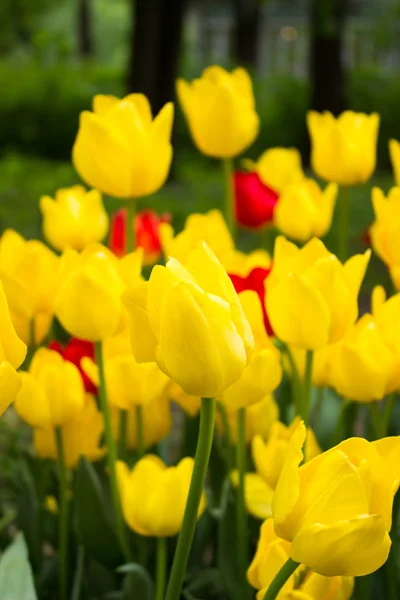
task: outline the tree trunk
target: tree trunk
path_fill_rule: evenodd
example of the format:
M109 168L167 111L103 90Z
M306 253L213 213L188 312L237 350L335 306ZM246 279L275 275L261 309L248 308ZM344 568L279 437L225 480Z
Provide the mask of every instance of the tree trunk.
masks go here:
M90 57L93 53L92 23L90 0L78 0L77 30L78 34L78 52L81 57Z
M329 110L336 116L346 108L345 76L343 62L343 52L344 30L346 16L347 0L313 0L311 12L310 74L311 88L311 107L318 111Z
M236 62L240 65L254 69L257 68L259 40L261 29L262 6L260 0L235 0L235 17L234 40L234 55Z

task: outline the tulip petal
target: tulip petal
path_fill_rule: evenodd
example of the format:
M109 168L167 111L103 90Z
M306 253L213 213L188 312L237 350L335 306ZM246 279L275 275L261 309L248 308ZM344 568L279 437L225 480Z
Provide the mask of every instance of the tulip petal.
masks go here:
M15 400L15 408L18 415L32 427L42 427L46 428L51 426L51 416L49 404L45 392L41 386L30 373L21 372L20 375L22 385Z
M18 368L21 365L25 358L27 350L26 344L18 337L11 319L7 301L1 281L0 282L0 329L1 333L0 348L0 362L8 361L14 368Z
M301 562L319 574L329 577L341 575L347 576L365 576L379 569L386 562L390 549L391 543L382 515L365 515L353 520L341 521L328 526L317 523L301 530L294 538L291 549L291 556L293 560Z
M155 352L157 344L157 340L150 326L147 310L147 303L148 283L145 282L131 288L124 293L122 298L130 317L130 340L133 353L137 362L141 363L146 362L155 362Z
M0 364L0 417L15 399L17 394L21 387L21 380L19 375L9 362L4 362Z

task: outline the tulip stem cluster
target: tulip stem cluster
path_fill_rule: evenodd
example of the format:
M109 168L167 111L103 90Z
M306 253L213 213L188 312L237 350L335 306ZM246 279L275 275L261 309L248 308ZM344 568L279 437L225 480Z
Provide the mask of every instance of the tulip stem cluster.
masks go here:
M263 600L275 600L278 596L279 593L287 581L293 574L299 566L300 563L294 561L293 559L289 558L278 572L272 582L269 586Z
M156 572L156 591L155 600L163 600L165 591L166 579L167 555L167 539L160 536L157 540Z
M237 418L237 435L236 458L238 473L237 502L236 508L237 512L238 560L241 572L244 576L249 563L248 556L247 515L245 501L245 485L246 463L246 408L239 408Z
M235 239L236 235L235 201L235 194L233 172L233 163L231 158L224 158L223 161L223 166L225 178L225 195L224 214L228 227L233 239Z
M60 600L66 600L68 596L68 502L68 472L66 467L64 445L63 440L63 436L61 427L55 427L55 435L58 463L59 485L59 572Z
M202 398L201 403L199 436L196 450L194 466L184 516L168 584L165 600L179 600L195 529L201 499L209 462L214 434L216 401L212 398Z
M103 417L105 439L108 451L107 457L110 481L111 493L113 503L117 532L122 551L125 557L129 562L130 555L130 551L123 521L116 471L117 454L115 441L113 436L111 418L107 397L104 368L103 355L101 342L95 342L95 349L96 359L99 371L99 395L100 407Z

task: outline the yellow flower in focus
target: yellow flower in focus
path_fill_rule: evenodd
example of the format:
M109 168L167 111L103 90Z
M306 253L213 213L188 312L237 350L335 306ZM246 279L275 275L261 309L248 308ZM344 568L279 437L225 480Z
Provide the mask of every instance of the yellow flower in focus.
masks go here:
M187 500L194 462L192 458L184 458L174 467L167 467L161 459L154 455L148 455L137 462L132 471L120 460L117 464L117 473L123 513L125 520L131 529L142 536L163 537L176 536L180 531ZM199 508L198 517L203 514L206 504L204 491Z
M107 234L109 221L107 214L103 206L101 193L94 189L87 192L83 186L77 185L67 188L62 188L57 191L54 199L48 196L41 196L40 201L40 209L43 216L43 232L46 239L55 249L62 251L68 247L81 251L90 243L102 241Z
M172 157L172 147L170 142L174 111L172 103L167 103L153 120L149 102L143 94L131 94L122 99L112 96L98 95L93 98L93 112L85 111L81 113L78 133L74 145L72 155L74 166L84 181L106 194L120 198L128 199L145 196L155 193L164 183L168 175Z
M400 143L394 139L389 139L389 152L392 166L394 174L396 185L399 186L400 184Z
M335 345L332 351L330 375L330 383L340 395L347 399L362 402L370 402L374 400L380 400L387 394L394 391L400 387L400 371L399 352L395 352L386 342L374 318L366 313L352 328L342 341Z
M370 233L372 245L376 253L383 262L387 265L396 288L400 289L400 247L399 243L400 229L400 187L395 187L391 188L386 199L382 190L375 186L372 191L372 203L375 215L375 219L370 228Z
M168 397L164 395L144 405L142 409L143 429L143 444L145 449L153 447L165 438L168 434L171 428L171 414L170 403ZM127 427L127 447L131 450L137 450L137 427L136 418L137 414L135 409L127 411L128 422ZM113 432L115 438L119 441L120 433L119 427L120 425L120 410L115 408L111 408L111 413Z
M21 380L19 375L15 370L20 366L24 360L26 355L27 349L26 345L19 339L11 319L7 302L2 285L0 280L0 417L14 400L21 386Z
M254 437L259 435L264 438L268 437L273 425L279 418L279 409L272 394L266 396L260 401L246 408L246 430L245 435L246 443L249 444ZM227 407L226 414L228 421L232 441L233 445L237 443L237 421L238 411ZM223 436L224 432L224 424L219 410L217 411L216 418L216 423L217 429Z
M305 177L302 166L301 155L299 151L295 148L274 147L267 150L262 154L256 162L250 161L246 161L247 165L251 170L255 170L264 184L273 189L276 193L280 194L287 185L300 183Z
M90 461L95 461L101 459L106 452L105 448L100 447L100 442L104 428L102 415L97 409L95 400L93 396L87 394L84 406L73 418L62 425L62 435L67 469L74 469L78 464L80 457L83 456ZM34 430L33 439L36 455L42 458L49 458L57 460L57 452L54 429L52 428L37 428Z
M274 224L285 236L300 242L306 242L312 237L324 237L331 227L338 189L337 184L333 183L327 185L323 191L313 179L304 179L299 183L287 185L282 192L274 210Z
M337 119L329 112L320 113L310 110L307 115L307 123L311 140L311 165L316 174L323 179L345 186L365 183L374 172L376 164L376 152L379 124L379 116L376 112L369 115L345 110Z
M293 560L302 563L323 576L362 576L372 573L384 564L388 556L391 544L389 534L392 523L392 510L393 498L399 486L400 476L400 437L385 438L371 443L362 438L351 438L300 466L303 458L302 448L307 433L302 421L292 436L281 474L273 497L272 509L276 535L292 543L290 555Z
M289 558L291 547L290 543L276 536L273 521L270 519L264 522L262 526L255 556L247 572L248 581L254 588L260 590L257 595L257 600L263 600L267 590L278 572ZM306 573L303 567L299 567L286 583L277 597L278 600L350 600L354 586L354 579L350 577L325 577L311 571Z
M133 287L125 293L124 300L130 316L131 342L134 355L138 362L156 362L161 370L177 383L187 394L205 397L214 397L240 378L250 356L253 346L253 336L231 281L222 266L203 242L190 255L184 268L176 259L170 259L166 267L156 266L152 271L149 282Z
M72 250L67 249L62 256L61 261L58 289L55 302L55 312L62 325L72 336L89 341L100 341L115 335L123 324L124 311L121 298L122 294L127 286L142 281L141 270L143 253L141 249L127 255L120 259L116 258L108 249L99 244L90 245L80 254Z
M267 395L272 393L279 385L282 377L281 358L280 353L274 345L266 332L262 310L259 298L256 292L249 290L240 293L239 298L245 314L253 333L255 344L253 353L248 364L239 380L225 390L218 399L229 409L235 409L244 408L261 401Z
M54 309L53 305L59 261L58 257L41 242L36 240L27 241L14 230L7 229L0 238L0 277L9 306L12 320L19 337L27 344L39 344L46 336L50 328L53 317ZM31 340L31 330L34 334L34 340Z
M339 340L345 335L358 316L358 293L369 261L370 250L363 255L356 255L347 260L345 264L340 263L336 256L330 253L319 239L313 238L301 249L281 236L276 239L272 270L266 281L266 306L269 319L276 336L284 342L303 349L315 350Z
M20 372L22 384L15 401L15 409L21 418L33 427L47 428L61 426L78 415L84 407L85 397L82 379L78 369L73 363L64 360L59 353L42 347L35 352L28 372Z
M255 109L255 103L251 80L247 72L242 68L237 68L230 73L218 66L211 66L205 69L201 77L189 83L180 78L177 82L177 95L186 118L194 142L203 154L218 158L230 158L238 155L254 142L259 130L259 119Z

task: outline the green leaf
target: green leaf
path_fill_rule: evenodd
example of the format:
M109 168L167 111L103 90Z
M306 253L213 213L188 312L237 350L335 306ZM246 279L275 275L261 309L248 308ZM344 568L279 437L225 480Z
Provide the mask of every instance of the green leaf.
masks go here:
M0 596L1 600L37 600L31 568L28 559L28 553L23 534L19 533L16 537L11 545L5 551L0 561Z
M237 559L236 511L234 497L232 493L232 488L229 478L224 483L221 505L221 514L219 523L218 564L222 582L226 591L233 600L241 600L243 597L243 582L240 576L240 570Z
M127 573L123 585L123 600L153 600L154 594L153 583L149 574L145 568L139 564L135 563L131 563L129 564L123 565L116 571Z
M111 518L112 511L105 501L106 496L94 467L82 456L76 474L76 481L74 498L77 535L80 542L85 548L89 555L106 565L114 568L122 562L122 557L117 536Z

